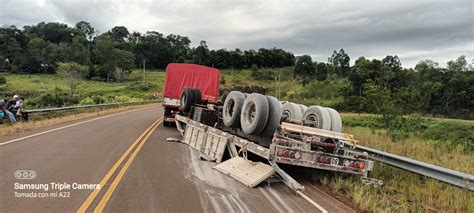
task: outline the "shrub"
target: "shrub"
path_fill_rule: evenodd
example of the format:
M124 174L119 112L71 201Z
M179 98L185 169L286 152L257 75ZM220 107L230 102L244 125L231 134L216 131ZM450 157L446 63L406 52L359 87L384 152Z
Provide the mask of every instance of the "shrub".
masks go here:
M95 95L91 97L91 98L95 104L103 104L109 102L109 101L106 97L99 95Z
M7 79L5 77L1 76L0 77L0 85L5 84L7 83Z
M113 101L114 102L118 103L122 102L126 102L141 101L140 99L132 97L124 96L116 96Z
M223 85L225 85L226 82L225 77L226 76L222 75L220 80L220 84Z
M87 97L83 99L78 103L81 105L90 105L95 104L94 100L90 97Z
M449 143L451 145L463 145L466 150L470 152L474 152L474 122L468 122L445 120L438 120L432 122L428 127L422 136L429 139L431 139Z
M380 129L384 127L383 123L379 121L380 120L373 116L364 116L356 117L346 116L348 117L343 117L342 121L344 127L364 127Z
M135 83L127 86L127 89L130 91L137 91L144 92L152 90L156 90L158 89L158 85L154 83L148 83L148 82L144 84L142 83Z
M38 101L36 103L38 108L39 107L61 107L65 105L66 103L66 101L67 93L61 90L60 88L56 87L52 93L47 93L40 96Z
M255 64L251 69L251 75L254 79L259 80L273 80L273 72L271 70L263 69L259 69Z
M413 114L406 116L396 116L390 121L389 126L387 133L393 141L406 139L411 136L415 134L420 134L426 129L428 125L427 123L427 119L417 114ZM383 119L381 122L384 123Z

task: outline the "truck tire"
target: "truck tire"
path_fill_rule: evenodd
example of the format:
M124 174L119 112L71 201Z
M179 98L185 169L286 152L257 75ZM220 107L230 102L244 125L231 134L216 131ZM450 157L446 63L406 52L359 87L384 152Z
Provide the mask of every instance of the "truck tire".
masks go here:
M181 95L180 102L180 110L186 113L187 113L190 111L191 107L194 102L194 93L193 89L189 88L185 88L182 93Z
M245 134L254 135L259 135L264 129L268 119L269 111L269 106L266 96L256 93L252 93L246 98L242 108L241 117L240 116L241 122L242 130Z
M227 96L225 100L222 113L224 125L228 127L233 127L240 128L240 118L243 105L245 101L245 95L242 93L238 91L231 91Z
M202 102L202 97L201 92L198 88L194 88L192 89L194 93L194 99L193 103L197 104L201 104Z
M265 127L261 134L264 136L273 136L273 135L277 129L280 123L281 115L281 108L282 106L278 99L272 96L266 96L269 106L269 114L267 122Z
M304 113L308 107L302 104L298 104L301 109L302 113Z
M327 109L323 107L319 106L311 106L304 112L303 117L303 119L304 125L308 126L322 129L327 130L331 130L331 118L329 113Z
M330 130L333 131L338 132L342 132L342 121L338 112L335 110L331 108L326 108L330 115L331 119L331 126Z
M282 107L281 116L297 120L301 120L303 117L303 112L301 111L301 107L297 104L290 102L285 102Z

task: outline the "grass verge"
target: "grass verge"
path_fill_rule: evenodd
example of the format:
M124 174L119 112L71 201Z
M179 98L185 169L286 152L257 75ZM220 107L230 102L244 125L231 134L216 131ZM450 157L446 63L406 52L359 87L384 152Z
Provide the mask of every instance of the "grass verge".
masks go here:
M378 212L474 212L474 193L466 189L463 189L431 179L422 177L418 175L386 165L377 162L370 176L384 181L384 185L380 186L365 185L356 177L337 174L328 174L317 177L323 185L329 187L332 192L338 195L343 195L349 198L360 208L364 210ZM450 144L424 137L411 137L407 139L394 142L386 135L384 130L358 126L360 127L346 127L345 132L353 134L359 140L361 145L370 147L429 163L471 174L474 174L474 157L472 152L466 150L462 144L454 146Z

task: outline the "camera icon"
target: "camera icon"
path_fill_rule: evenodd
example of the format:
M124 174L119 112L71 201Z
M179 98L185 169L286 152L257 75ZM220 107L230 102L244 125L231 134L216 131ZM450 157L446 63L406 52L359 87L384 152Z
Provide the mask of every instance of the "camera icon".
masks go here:
M35 179L37 176L37 174L35 170L19 170L15 171L14 175L16 179Z

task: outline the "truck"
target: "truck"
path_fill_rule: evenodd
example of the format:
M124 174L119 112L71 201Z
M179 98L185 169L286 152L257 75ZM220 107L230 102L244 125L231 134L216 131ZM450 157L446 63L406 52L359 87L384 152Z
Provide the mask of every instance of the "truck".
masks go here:
M173 119L182 138L176 140L184 143L198 150L202 159L218 163L214 168L249 187L253 187L266 180L273 179L281 180L297 192L302 192L305 188L281 168L278 164L283 164L314 169L316 171L324 170L351 174L359 176L364 183L381 185L382 181L370 178L369 174L373 170L374 162L370 160L368 154L355 149L357 142L353 135L342 132L342 123L339 114L336 110L320 106L308 106L279 100L274 97L257 93L246 94L239 91L232 91L220 101L217 99L219 83L219 70L202 66L180 65L174 64L167 73L165 87L175 85L173 96L169 95L170 100L166 100L164 106L169 107L171 98L177 101L175 105ZM186 72L174 70L187 70L179 66L190 67L197 67L200 71L192 71L191 78L186 76ZM202 98L199 94L212 95L211 99ZM165 117L170 114L165 109ZM185 73L178 76L178 72ZM213 83L208 85L204 81ZM177 94L182 94L178 99Z
M220 77L220 71L217 69L194 64L187 64L171 63L167 66L163 92L163 101L164 117L163 126L169 126L175 122L175 116L178 111L186 111L190 109L179 108L182 106L187 106L184 101L188 100L194 103L217 103ZM186 88L192 89L191 94L189 91L185 93Z

